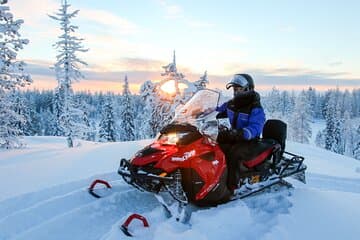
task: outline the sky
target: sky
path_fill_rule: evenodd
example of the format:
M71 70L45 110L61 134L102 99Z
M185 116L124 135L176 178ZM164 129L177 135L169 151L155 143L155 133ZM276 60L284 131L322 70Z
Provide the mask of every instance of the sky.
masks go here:
M147 80L157 81L161 80L162 67L172 61L173 51L175 50L178 71L184 74L189 81L196 81L207 71L211 88L223 88L234 73L248 73L253 76L257 89L261 91L270 89L274 86L279 89L296 90L307 88L311 86L319 90L325 90L330 88L351 89L360 87L360 31L358 30L360 2L347 0L342 1L330 0L305 1L267 0L242 1L188 0L179 1L161 0L135 0L131 1L115 0L67 0L71 5L71 10L81 10L72 23L79 27L76 34L85 39L83 45L90 50L78 56L89 65L81 69L86 78L73 85L76 90L107 91L121 92L124 78L127 74L132 93L137 93L141 84ZM23 60L28 64L27 69L34 81L30 88L51 89L57 85L54 72L51 68L56 59L56 51L53 46L61 32L57 22L49 18L47 14L54 14L60 6L62 0L9 0L10 9L16 19L23 19L24 23L20 30L22 37L29 39L30 43L18 54L18 58Z

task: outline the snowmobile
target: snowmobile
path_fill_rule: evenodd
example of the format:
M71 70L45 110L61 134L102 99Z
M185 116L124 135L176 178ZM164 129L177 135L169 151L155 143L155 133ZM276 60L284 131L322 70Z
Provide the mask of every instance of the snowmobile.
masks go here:
M130 159L121 159L118 174L130 185L142 191L153 193L163 207L168 218L175 216L177 221L186 222L190 219L192 211L200 207L209 207L250 196L277 186L293 187L285 178L291 177L305 183L305 170L304 157L285 151L286 129L286 124L280 120L272 119L266 121L261 138L258 142L246 161L239 165L239 181L236 189L229 189L226 183L228 172L225 156L216 140L220 128L231 126L227 119L217 119L216 107L220 104L221 94L213 90L205 89L197 92L188 102L177 109L173 121L162 129L154 142L139 151ZM137 214L132 214L120 228L128 236L132 236L127 227L133 218L143 221L144 227L148 225L145 218ZM95 197L100 197L93 188L100 183L111 189L111 184L103 180L96 180L90 185L89 192Z
M306 168L303 157L285 151L286 129L286 124L278 119L267 120L264 126L262 138L258 140L257 147L239 169L240 177L236 190L228 189L226 182L228 172L224 153L216 141L219 127L226 127L227 123L222 119L217 119L215 110L220 100L220 93L213 90L206 89L199 91L184 105L177 109L175 116L172 122L161 130L155 141L138 152L129 160L121 159L118 172L126 182L139 190L154 193L157 198L164 208L168 216L173 216L174 212L178 212L177 220L183 220L188 217L184 211L184 207L190 205L203 207L211 206L246 197L262 191L275 185L283 185L291 187L290 183L284 179L291 177L305 183L305 172ZM178 202L177 211L171 208L172 202Z

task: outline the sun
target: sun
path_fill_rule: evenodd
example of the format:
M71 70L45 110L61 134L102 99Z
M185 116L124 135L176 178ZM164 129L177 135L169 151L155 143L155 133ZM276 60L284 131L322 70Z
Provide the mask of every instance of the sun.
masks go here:
M176 92L175 82L174 80L170 80L161 85L160 89L164 92L170 95L174 95Z

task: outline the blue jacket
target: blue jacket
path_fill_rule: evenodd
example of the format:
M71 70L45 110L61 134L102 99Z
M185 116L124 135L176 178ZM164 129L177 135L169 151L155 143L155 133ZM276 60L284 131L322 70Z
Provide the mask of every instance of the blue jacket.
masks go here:
M250 91L240 95L225 103L215 109L219 112L218 116L223 118L228 117L233 129L242 129L243 133L243 139L249 140L260 137L265 123L265 114L263 109L260 103L260 98L259 94L254 91Z

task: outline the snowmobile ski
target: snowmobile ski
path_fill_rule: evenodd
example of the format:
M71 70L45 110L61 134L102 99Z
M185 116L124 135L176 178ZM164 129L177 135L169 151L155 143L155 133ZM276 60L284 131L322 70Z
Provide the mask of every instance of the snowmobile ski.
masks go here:
M128 227L132 220L137 219L141 221L142 221L144 227L149 227L149 225L147 219L141 215L136 213L131 215L130 215L120 227L121 231L127 236L132 237L133 235L134 234L130 233Z
M101 179L97 179L93 181L88 189L88 191L93 197L97 198L101 198L102 196L94 190L96 190L95 187L95 186L99 184L105 185L107 189L109 189L113 187L109 184L110 183L106 181Z

